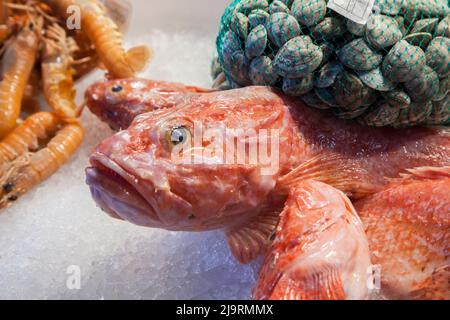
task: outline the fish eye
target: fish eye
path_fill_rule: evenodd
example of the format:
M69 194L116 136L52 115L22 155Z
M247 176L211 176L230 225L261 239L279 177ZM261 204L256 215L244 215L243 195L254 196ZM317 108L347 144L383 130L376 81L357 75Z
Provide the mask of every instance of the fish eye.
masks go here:
M173 128L172 129L170 135L170 143L173 145L177 145L185 143L189 138L190 134L189 130L184 126L177 126Z
M119 84L112 86L112 89L111 87L112 92L117 93L122 91L123 89L124 88L120 85Z

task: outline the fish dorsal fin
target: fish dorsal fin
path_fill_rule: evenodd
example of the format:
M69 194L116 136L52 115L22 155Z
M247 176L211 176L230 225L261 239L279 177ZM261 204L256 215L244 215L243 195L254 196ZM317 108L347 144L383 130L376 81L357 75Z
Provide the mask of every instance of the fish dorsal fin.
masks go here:
M395 183L414 180L433 180L445 178L450 178L450 165L445 167L419 167L406 170L406 173L402 173L399 178L388 179L390 182Z
M278 223L280 211L273 210L269 210L254 217L242 225L228 229L226 233L228 244L233 255L239 262L245 264L250 262L255 259L265 251L270 244L272 236Z
M350 160L345 158L338 154L326 154L320 154L313 157L309 160L301 164L293 170L280 178L277 183L277 188L280 192L288 194L291 188L301 182L307 180L314 180L326 183L344 192L350 197L358 199L378 191L381 186L377 185L366 180L367 172L362 168L357 166Z

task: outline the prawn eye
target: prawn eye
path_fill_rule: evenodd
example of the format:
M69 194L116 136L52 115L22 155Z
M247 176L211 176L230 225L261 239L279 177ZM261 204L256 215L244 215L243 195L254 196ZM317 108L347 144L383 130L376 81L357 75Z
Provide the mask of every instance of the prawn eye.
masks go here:
M123 87L122 86L117 84L117 85L112 86L111 90L113 91L111 92L117 93L122 91L123 89Z
M177 126L172 129L170 136L170 143L173 145L177 145L185 143L189 138L190 134L189 130L184 126Z

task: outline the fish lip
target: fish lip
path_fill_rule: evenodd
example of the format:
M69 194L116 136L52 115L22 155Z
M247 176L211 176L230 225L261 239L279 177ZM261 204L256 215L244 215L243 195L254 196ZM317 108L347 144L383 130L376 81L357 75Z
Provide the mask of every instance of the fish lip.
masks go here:
M100 192L113 194L107 188L103 188L93 185L96 183L90 179L92 179L92 170L107 177L113 183L118 183L125 182L125 185L121 184L121 186L128 189L128 191L133 193L139 197L145 205L147 210L144 212L140 212L140 214L153 221L152 222L143 224L130 221L135 224L142 225L150 227L163 228L162 222L153 204L148 200L146 195L132 184L137 180L137 178L125 170L117 163L105 155L99 152L95 152L90 158L91 167L87 168L86 171L87 176L86 181L89 186ZM121 216L120 217L120 212L117 212L108 205L108 209L114 211L114 213L124 220L128 220ZM107 173L106 168L118 176L112 176L111 174ZM131 204L122 202L127 206L131 206Z

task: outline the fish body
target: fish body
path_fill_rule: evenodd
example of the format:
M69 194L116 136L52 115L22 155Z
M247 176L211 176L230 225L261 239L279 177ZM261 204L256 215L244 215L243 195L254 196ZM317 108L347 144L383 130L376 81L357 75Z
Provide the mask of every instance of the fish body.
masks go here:
M127 128L104 141L96 148L90 159L91 167L87 169L87 180L94 198L101 208L112 216L143 226L185 231L225 230L231 251L240 262L247 263L266 251L290 193L306 181L319 181L345 193L355 204L359 215L358 202L371 199L390 186L391 181L412 168L425 167L441 168L450 166L450 132L448 128L429 128L421 127L402 129L364 127L352 121L339 120L325 112L310 108L269 87L249 87L226 91L211 91L150 81L140 80L143 87L154 86L148 95L137 90L121 90L122 97L116 97L110 88L113 83L94 85L88 92L87 102L91 110L102 118L119 104L132 115L139 113L128 126L129 120L115 127ZM428 209L448 219L450 212L444 210L445 206L434 205ZM396 204L404 208L413 194L403 193ZM393 218L386 221L392 234L396 234L399 221ZM448 223L444 223L428 232L448 234ZM448 242L444 242L446 248L437 254L442 261L448 261ZM378 222L363 215L362 219L367 230ZM447 201L450 194L440 193L435 199L438 203ZM375 210L377 201L373 200L363 211ZM377 245L398 246L386 238ZM136 94L145 98L132 103L128 98ZM121 118L107 117L108 122L121 123ZM352 232L355 241L359 241L358 233ZM412 247L405 254L415 254ZM432 189L428 188L422 192L429 193ZM96 98L89 97L95 91ZM401 214L396 211L391 215Z

